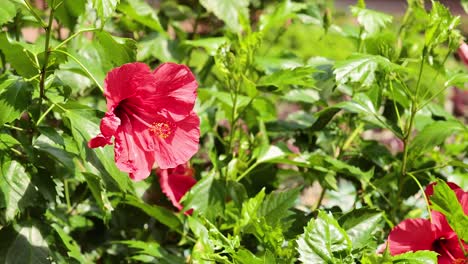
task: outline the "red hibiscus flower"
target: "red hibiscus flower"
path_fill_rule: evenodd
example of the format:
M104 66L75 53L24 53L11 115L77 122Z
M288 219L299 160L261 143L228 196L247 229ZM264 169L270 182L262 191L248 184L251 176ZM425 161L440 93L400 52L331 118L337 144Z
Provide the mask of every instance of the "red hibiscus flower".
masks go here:
M171 169L158 169L157 174L159 175L160 185L162 190L166 195L175 207L180 210L184 207L180 203L181 198L192 188L192 186L196 184L196 181L193 176L193 171L187 164L183 164Z
M100 124L101 133L89 141L88 146L92 148L101 147L112 143L111 139L114 137L114 149L116 165L120 170L128 172L132 180L141 180L147 178L155 163L162 169L173 168L180 164L186 163L198 150L199 134L199 119L193 110L196 95L197 83L189 68L185 66L172 63L164 63L152 72L146 64L140 63L129 63L110 71L107 75L105 81L105 94L107 101L107 111Z
M431 213L432 218L432 222L427 219L406 219L396 226L390 233L388 239L390 254L396 255L410 251L429 250L439 253L438 260L439 264L467 263L466 262L463 250L460 246L459 240L456 233L450 227L444 215L433 210ZM447 183L455 192L466 214L468 214L468 192L464 192L460 187L453 183ZM426 194L430 196L433 192L433 183L426 188ZM468 244L461 242L467 251L468 249Z

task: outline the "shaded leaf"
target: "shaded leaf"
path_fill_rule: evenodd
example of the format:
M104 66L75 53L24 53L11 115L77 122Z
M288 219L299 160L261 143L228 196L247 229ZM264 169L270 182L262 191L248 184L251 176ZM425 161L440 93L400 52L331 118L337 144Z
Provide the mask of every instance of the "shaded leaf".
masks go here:
M57 233L61 239L66 248L67 248L68 252L67 251L68 256L73 258L81 263L92 263L92 262L86 259L82 254L79 246L75 240L69 235L58 225L54 223L51 226Z
M21 226L23 227L18 227L17 234L13 242L9 247L6 255L5 264L50 264L49 255L49 249L47 243L38 229L34 226Z
M16 79L4 79L0 84L0 126L4 124L12 121L20 117L21 114L27 109L30 104L32 97L32 86L28 83Z
M26 46L30 47L31 45L24 43L17 42L9 39L6 33L2 32L0 35L0 51L4 54L6 59L15 70L22 76L28 78L32 77L40 73L37 65L34 59L35 54L29 50Z
M151 205L147 204L141 200L136 197L131 195L127 195L125 200L123 202L138 208L142 210L147 214L173 230L181 230L181 223L178 217L172 212L165 208L155 205Z
M425 126L415 137L410 143L409 150L410 158L414 158L426 152L432 150L436 146L444 143L445 139L454 133L462 131L466 129L464 126L457 121L437 121Z
M224 211L225 202L224 201L226 192L224 183L220 180L215 178L214 174L210 174L199 181L192 187L188 193L184 196L182 201L185 209L193 209L195 214L200 214L211 220L223 215Z
M14 160L9 161L2 160L0 175L0 206L4 208L4 217L7 222L13 220L16 214L28 206L34 204L33 194L36 192L32 187L30 177L26 172L24 167L21 164Z

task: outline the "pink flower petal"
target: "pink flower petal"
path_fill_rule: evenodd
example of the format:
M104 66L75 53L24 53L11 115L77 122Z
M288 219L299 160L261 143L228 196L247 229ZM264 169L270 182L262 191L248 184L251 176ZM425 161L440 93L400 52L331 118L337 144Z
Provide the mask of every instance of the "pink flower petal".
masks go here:
M111 139L110 137L106 137L101 134L98 134L97 136L93 138L88 142L88 146L89 148L93 148L102 147L106 145L111 145L112 143Z
M107 75L105 81L105 91L104 93L107 99L107 108L109 111L113 111L121 101L134 96L139 88L146 86L152 83L154 79L151 76L151 70L145 63L128 63L112 70Z
M186 163L198 150L199 136L200 138L199 120L198 116L193 112L191 112L190 116L175 124L176 127L171 136L166 139L158 139L155 146L156 152L155 158L158 165L161 169L173 168L180 164Z
M135 139L130 119L126 115L122 115L122 124L117 131L115 137L115 147L114 149L116 165L121 170L129 173L131 178L138 181L146 178L149 176L154 163L154 153L145 151Z
M434 233L433 227L429 220L423 219L406 219L396 226L392 230L389 235L388 240L390 253L393 255L401 254L409 251L428 250L432 250L432 243L436 240Z
M181 198L196 184L196 180L192 177L190 175L186 175L177 173L171 173L171 169L167 170L159 170L158 174L159 176L161 189L166 195L175 207L180 210L184 207L180 203ZM177 167L185 167L185 165L180 165Z
M145 93L141 90L141 94L145 96L145 99L150 107L166 117L169 117L177 122L185 118L192 111L196 98L196 90L198 85L194 76L187 66L171 63L166 63L159 66L153 73L156 80L155 85L155 90L148 91Z
M121 122L119 118L112 112L106 112L105 116L101 119L100 128L102 134L106 137L111 137L115 134L117 129Z

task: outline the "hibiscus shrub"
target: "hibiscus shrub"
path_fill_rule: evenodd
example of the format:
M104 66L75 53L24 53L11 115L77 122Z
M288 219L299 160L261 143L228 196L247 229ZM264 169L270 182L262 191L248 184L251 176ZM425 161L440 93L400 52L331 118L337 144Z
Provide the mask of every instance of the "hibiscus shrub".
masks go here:
M408 0L404 14L394 16L368 8L363 0L350 7L323 0L293 1L242 0L160 1L128 0L1 0L0 15L0 263L445 263L468 263L468 185L467 158L468 140L465 85L467 81L468 47L463 41L462 20L437 1Z

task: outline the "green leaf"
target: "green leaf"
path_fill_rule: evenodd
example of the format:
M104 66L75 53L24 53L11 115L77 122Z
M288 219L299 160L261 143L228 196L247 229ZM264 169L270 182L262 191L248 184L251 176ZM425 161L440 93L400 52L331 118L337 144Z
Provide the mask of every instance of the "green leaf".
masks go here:
M131 205L140 209L150 216L167 226L173 230L181 231L181 223L179 219L174 213L162 207L155 205L151 205L147 204L140 199L132 195L127 195L125 200L123 202L127 204Z
M78 17L85 12L85 4L88 2L85 0L64 0L55 10L54 15L58 20L63 25L68 28L73 30L77 24Z
M193 47L199 47L205 49L205 50L208 54L212 56L216 55L216 53L219 47L226 43L227 43L228 39L225 37L207 37L209 38L204 38L193 40L185 40L182 44L187 45Z
M362 248L369 244L369 242L372 238L372 234L374 233L381 222L383 218L383 213L374 209L364 208L359 208L361 209L356 209L340 217L339 222L342 227L347 233L349 237L352 242L353 249L357 249Z
M248 19L248 11L249 0L225 0L221 1L215 0L200 0L200 4L207 10L210 12L213 12L216 17L225 22L226 26L232 31L236 32L240 32L243 28L242 24L242 20Z
M440 145L444 142L446 138L455 133L467 129L461 124L457 121L437 121L425 126L415 137L410 143L408 151L411 159L415 158L420 155L432 150L435 146Z
M352 5L351 10L353 16L357 17L358 22L364 29L367 34L371 35L379 32L392 22L393 17L387 14L376 11L358 7Z
M176 40L172 40L166 36L162 34L150 34L137 43L138 47L137 60L152 60L155 58L163 62L179 62L183 59L184 51Z
M2 79L0 85L0 127L4 124L12 121L20 117L21 114L27 109L30 104L32 97L32 87L29 83L16 79Z
M15 16L16 14L16 9L15 5L11 2L7 1L5 1L2 3L2 7L0 9L0 26L1 26L6 23L11 21Z
M6 61L10 63L11 67L12 67L22 76L28 78L32 77L39 74L39 70L34 58L36 55L27 48L25 48L31 46L25 43L24 44L9 39L6 33L2 32L0 35L0 51L5 55Z
M256 196L249 199L242 204L242 208L240 216L238 219L238 226L239 228L243 228L247 226L251 223L258 218L257 216L259 208L260 208L265 197L265 194L264 187ZM235 231L235 233L239 233L236 230Z
M108 198L107 193L101 178L94 174L85 172L84 171L83 175L85 178L92 195L96 201L99 207L105 214L106 220L111 218L111 212L113 209L113 207Z
M264 163L274 161L275 159L279 159L287 156L287 155L283 150L276 146L272 145L271 144L262 154L261 152L257 160L257 163Z
M259 209L258 215L264 217L266 221L270 226L274 227L277 223L290 214L289 210L295 205L300 193L300 188L296 188L290 190L278 192L273 192L267 195L264 200Z
M380 56L376 55L360 54L354 54L346 60L336 62L335 67L334 73L336 77L337 84L341 85L349 82L352 83L359 83L365 87L370 87L376 80L376 74L379 72L404 71L404 68L391 62L387 58Z
M438 180L436 185L434 187L434 192L432 196L430 196L430 200L432 203L432 209L440 212L445 215L448 222L451 228L456 232L460 239L465 240L463 241L468 242L468 229L466 228L468 225L468 216L464 213L464 209L460 203L455 193L444 181Z
M91 149L87 146L87 142L93 137L100 133L99 126L99 120L95 115L95 110L72 102L59 105L66 111L62 114L69 122L67 123L77 144L81 157L86 162L84 165L91 170L94 170L94 173L103 175L105 181L111 179L116 183L120 190L125 192L131 190L129 184L129 179L128 175L122 172L116 167L114 159L113 146L108 146L100 148Z
M93 7L97 10L97 13L99 17L102 21L102 25L104 25L105 21L109 18L111 17L119 2L119 0L92 0Z
M8 222L14 219L15 215L26 207L34 204L34 195L36 192L31 182L30 177L25 170L25 169L21 164L14 160L11 161L2 159L0 174L0 207L6 208L0 212L4 215L5 220Z
M360 181L360 182L364 189L368 184L370 180L374 175L374 171L373 169L369 169L369 170L365 172L360 169L360 168L347 164L347 163L329 156L324 156L324 160L326 163L325 167L332 171L341 173L349 177L349 176L354 178ZM314 159L313 155L311 158Z
M165 263L169 264L176 263L185 263L184 258L168 253L167 251L156 242L139 241L131 240L125 240L123 241L119 241L119 243L127 245L131 248L136 250L139 258L143 256L150 256L154 258L147 258L151 261L144 261L150 263ZM135 260L134 256L131 257Z
M294 18L298 11L306 8L308 6L304 3L299 3L293 2L289 0L283 0L280 4L276 4L273 9L273 11L267 14L262 14L260 17L260 22L259 27L260 31L267 32L271 29L275 29L280 27L284 25L287 20Z
M50 155L54 159L58 162L62 163L65 168L71 171L74 171L75 165L73 159L76 156L65 150L64 146L61 146L53 141L52 139L43 134L38 137L35 141L33 145L35 148Z
M190 190L184 197L182 201L185 209L194 209L194 214L198 214L202 215L208 219L212 220L224 214L225 198L225 194L226 190L223 181L216 179L214 174L210 174L199 181Z
M462 0L460 1L463 8L466 14L467 12L468 14L468 0Z
M108 69L127 63L136 61L136 43L133 39L116 37L112 35L105 31L98 31L95 36L98 44L101 48L101 56L105 58L105 62L110 64L109 66L105 65Z
M314 87L315 81L313 77L313 73L317 71L312 67L304 66L302 67L298 67L291 69L282 69L275 72L269 75L264 76L258 81L257 86L274 86L280 88L280 89L290 85L295 85L309 87Z
M295 102L302 102L312 104L320 100L320 96L318 92L316 90L308 89L292 89L286 93L283 97L285 100Z
M161 25L158 16L153 7L152 7L144 1L140 0L126 0L126 1L118 5L118 9L123 15L127 16L141 24L146 26L151 29L161 33L165 35L165 31Z
M393 263L406 264L436 264L438 263L437 258L438 253L434 252L435 251L420 250L420 251L404 253L393 257Z
M315 263L319 264L324 263L336 263L340 256L348 256L351 250L351 243L346 233L339 225L332 215L328 215L320 210L317 219L312 219L308 224L304 231L304 234L300 235L297 240L299 256L299 260L305 263Z
M47 243L43 237L39 229L32 225L28 226L17 227L17 233L12 243L9 247L6 254L5 263L8 264L50 264L49 254L50 252Z
M468 83L468 74L464 73L458 73L449 77L447 81L444 83L445 87L448 87L455 86L460 89L465 89L466 91L465 84Z
M91 261L85 258L82 254L79 246L75 240L68 234L58 225L54 223L51 226L57 233L61 239L66 248L67 248L68 252L67 251L68 256L73 258L81 263L92 263Z
M432 8L429 17L430 17L429 24L426 28L425 35L425 46L428 47L434 46L445 42L452 37L456 37L457 44L460 39L460 34L458 30L455 30L460 23L460 16L452 16L449 9L445 6L437 1L432 1Z

